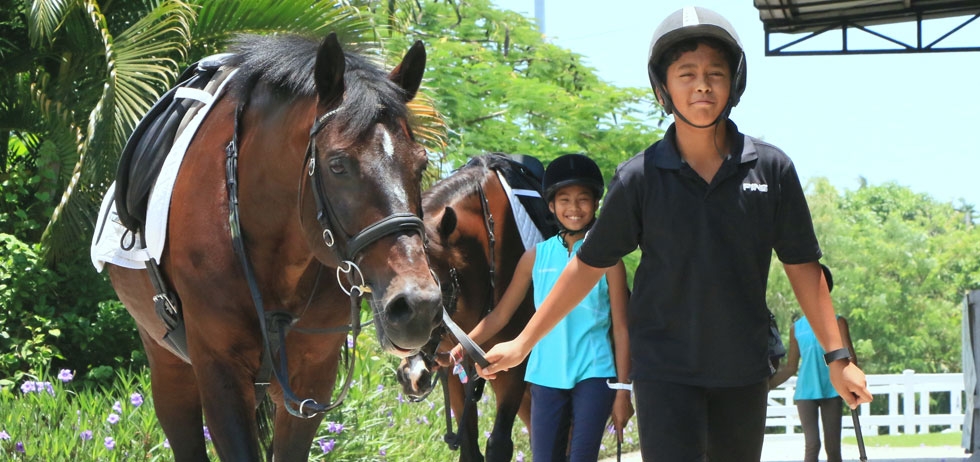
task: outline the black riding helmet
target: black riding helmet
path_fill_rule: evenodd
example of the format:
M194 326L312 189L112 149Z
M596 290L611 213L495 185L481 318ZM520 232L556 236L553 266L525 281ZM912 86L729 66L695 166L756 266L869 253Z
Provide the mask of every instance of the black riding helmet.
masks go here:
M719 120L737 105L746 87L746 64L744 51L737 34L732 26L724 17L713 11L700 7L688 6L669 15L655 30L648 53L648 74L654 91L659 93L663 101L664 110L669 114L674 112L673 104L666 87L665 76L660 75L660 68L666 53L677 44L685 40L695 38L713 38L728 48L728 53L736 62L731 70L733 78L727 109L720 115Z
M543 181L543 188L547 202L551 202L559 189L572 184L580 184L590 188L594 193L596 201L601 198L604 188L604 181L600 169L592 159L582 154L565 154L551 161L545 171Z

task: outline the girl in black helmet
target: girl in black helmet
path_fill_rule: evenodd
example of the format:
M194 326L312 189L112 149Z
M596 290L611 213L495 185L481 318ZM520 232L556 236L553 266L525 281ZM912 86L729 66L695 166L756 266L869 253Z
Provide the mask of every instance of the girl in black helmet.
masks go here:
M731 25L716 12L691 6L669 15L655 31L646 68L658 100L676 118L662 139L618 167L599 217L579 250L522 333L512 341L498 344L487 355L490 366L477 372L487 377L520 363L532 346L581 298L584 291L621 258L639 247L641 255L628 308L633 383L643 460L759 461L763 441L770 365L768 348L769 312L766 303L766 285L773 250L781 261L799 302L827 356L833 386L852 408L871 399L863 371L847 360L849 354L841 340L827 286L818 262L821 254L800 182L790 159L776 147L742 134L727 117L746 87L746 64L742 47Z
M604 276L592 281L584 297L531 352L524 379L531 384L531 444L534 461L596 461L598 457L607 417L611 415L618 436L622 441L622 430L633 413L628 385L630 361L626 316L627 293L625 266L618 260ZM569 154L554 159L545 170L543 182L546 199L559 224L561 232L525 252L517 266L513 277L499 303L468 335L480 344L489 339L507 323L533 283L535 304L542 302L556 280L581 244L586 232L592 225L604 185L601 173L594 161L582 154ZM450 353L453 358L462 358L462 347L458 346Z

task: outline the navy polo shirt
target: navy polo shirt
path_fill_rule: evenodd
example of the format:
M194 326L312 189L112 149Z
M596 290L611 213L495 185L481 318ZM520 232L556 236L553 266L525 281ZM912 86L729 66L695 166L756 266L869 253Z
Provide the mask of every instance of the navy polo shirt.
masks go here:
M675 144L675 129L672 124L663 139L617 167L598 219L577 253L582 262L594 267L609 267L639 246L641 253L628 310L633 380L660 380L698 386L719 387L750 385L769 377L768 333L769 313L766 303L768 273L773 249L782 262L792 264L817 261L821 255L802 187L792 162L781 150L760 140L739 133L735 124L728 122L734 146L709 185L680 157Z

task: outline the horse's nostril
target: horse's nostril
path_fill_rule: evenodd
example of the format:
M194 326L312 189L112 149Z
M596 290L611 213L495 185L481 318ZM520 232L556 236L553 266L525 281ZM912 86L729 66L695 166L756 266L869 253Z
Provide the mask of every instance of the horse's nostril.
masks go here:
M388 321L392 324L398 325L409 321L412 316L412 311L405 296L399 296L390 301L386 308L386 313Z

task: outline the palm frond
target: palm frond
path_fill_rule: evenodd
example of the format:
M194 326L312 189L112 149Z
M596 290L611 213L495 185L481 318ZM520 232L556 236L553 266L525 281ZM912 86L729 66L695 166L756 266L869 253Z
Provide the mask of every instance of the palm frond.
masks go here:
M359 10L345 1L317 0L308 3L276 0L228 0L219 2L207 0L191 0L199 9L197 22L192 29L193 45L192 60L221 51L230 38L241 33L269 34L280 33L319 34L324 35L328 32L336 32L344 45L368 45L355 50L364 53L374 48L377 38L371 16L361 14Z
M39 47L45 41L51 41L55 35L55 33L63 21L71 6L72 0L35 0L32 3L28 12L28 33L32 47Z
M106 64L102 96L89 114L85 135L78 148L77 158L67 186L52 215L41 239L44 248L50 250L45 257L57 257L58 243L63 242L65 237L84 233L90 226L104 188L107 184L126 138L142 116L167 88L178 72L178 61L186 57L190 26L193 21L194 10L186 3L175 0L166 1L117 36L111 36L105 17L94 0L85 0L85 10L104 48Z

